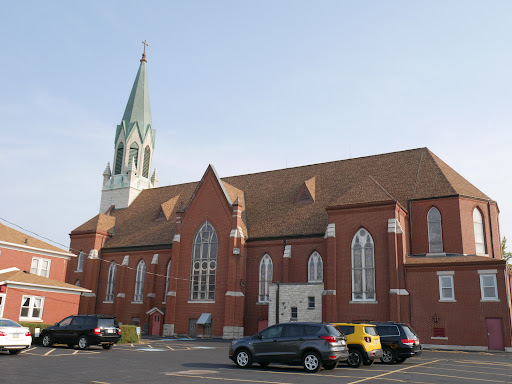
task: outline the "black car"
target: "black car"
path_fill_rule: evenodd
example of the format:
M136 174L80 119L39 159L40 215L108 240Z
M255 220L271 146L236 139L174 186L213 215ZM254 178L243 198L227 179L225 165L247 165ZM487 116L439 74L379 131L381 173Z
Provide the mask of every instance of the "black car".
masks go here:
M326 369L334 369L339 361L345 361L348 357L348 351L345 338L336 328L329 324L319 323L294 322L277 324L265 329L253 336L234 340L229 349L229 358L235 362L239 367L246 368L251 366L254 361L264 367L271 363L291 365L303 365L306 372L317 372L322 366Z
M371 322L376 325L383 351L383 355L380 361L387 364L402 363L408 358L415 356L419 356L422 352L422 347L418 337L410 325L404 323L386 322Z
M104 315L76 315L67 317L54 325L43 330L41 334L42 345L46 347L50 347L55 343L59 343L66 344L70 347L77 345L79 349L86 349L91 345L100 345L105 349L110 349L112 345L118 342L121 337L121 330L115 317Z

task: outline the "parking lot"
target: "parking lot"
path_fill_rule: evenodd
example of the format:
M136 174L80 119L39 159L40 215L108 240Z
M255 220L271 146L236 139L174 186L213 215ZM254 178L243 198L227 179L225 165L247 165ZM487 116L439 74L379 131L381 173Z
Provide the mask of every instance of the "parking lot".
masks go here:
M255 363L251 369L239 369L228 357L229 342L221 340L186 339L143 340L142 344L117 345L111 350L104 350L100 347L92 347L86 351L60 346L49 348L35 346L17 356L12 356L7 353L0 353L0 383L84 383L107 384L130 383L183 383L187 384L204 383L260 383L277 384L310 383L320 384L327 383L413 383L424 384L447 383L512 383L512 354L494 353L424 351L422 356L410 359L401 364L393 365L375 364L354 369L342 364L334 370L322 370L314 374L305 373L302 367L293 367L274 365L262 369Z

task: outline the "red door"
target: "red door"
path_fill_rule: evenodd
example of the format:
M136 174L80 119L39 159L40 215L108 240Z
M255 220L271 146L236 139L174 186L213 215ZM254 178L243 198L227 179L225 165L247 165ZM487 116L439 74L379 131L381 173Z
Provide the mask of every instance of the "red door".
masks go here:
M488 350L504 350L504 344L502 322L502 318L486 318L486 322L488 339Z
M156 312L152 314L151 319L151 335L159 336L160 334L160 330L162 319L162 315L158 312Z

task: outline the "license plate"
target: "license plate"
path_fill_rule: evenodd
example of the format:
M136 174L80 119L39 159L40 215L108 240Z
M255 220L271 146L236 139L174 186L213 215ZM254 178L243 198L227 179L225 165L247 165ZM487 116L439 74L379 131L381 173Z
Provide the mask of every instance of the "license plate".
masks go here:
M19 334L13 334L12 337L15 338L19 338Z
M107 329L106 332L109 333L114 333L114 330L110 329Z

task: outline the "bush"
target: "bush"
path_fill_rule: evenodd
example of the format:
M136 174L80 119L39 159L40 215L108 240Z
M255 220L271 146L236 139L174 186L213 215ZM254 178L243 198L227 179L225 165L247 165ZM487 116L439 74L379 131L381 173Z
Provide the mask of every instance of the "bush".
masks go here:
M136 326L132 325L122 325L120 326L121 330L121 338L119 342L117 343L139 343L139 337L136 332Z
M36 328L40 328L40 335L42 332L42 330L50 326L55 325L53 324L38 323L26 322L20 322L18 323L24 327L25 327L29 328L32 335L32 343L39 343L40 341L40 337L35 338L35 330Z

